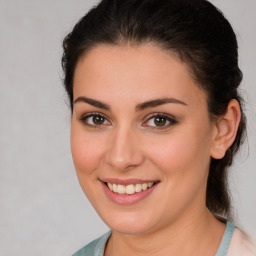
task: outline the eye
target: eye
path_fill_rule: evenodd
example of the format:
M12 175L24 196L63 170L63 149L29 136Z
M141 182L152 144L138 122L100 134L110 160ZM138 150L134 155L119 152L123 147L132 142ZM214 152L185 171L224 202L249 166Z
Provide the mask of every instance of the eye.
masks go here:
M151 127L155 129L163 129L167 128L172 125L178 123L173 118L168 115L164 114L157 114L155 115L150 117L143 125L143 126L147 126Z
M104 116L98 113L91 113L91 114L83 116L80 120L86 125L88 126L97 127L105 125L107 125L111 124Z

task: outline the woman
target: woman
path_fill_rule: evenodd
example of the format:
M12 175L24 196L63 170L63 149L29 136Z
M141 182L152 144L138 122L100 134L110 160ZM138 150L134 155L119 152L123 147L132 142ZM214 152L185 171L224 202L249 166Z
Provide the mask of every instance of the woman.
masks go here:
M252 246L242 232L231 224L230 200L227 183L227 167L231 165L233 157L242 142L245 129L245 118L242 107L242 101L237 90L243 76L238 66L237 41L231 26L221 13L212 4L205 0L186 1L182 0L103 0L86 14L76 25L71 33L67 35L63 43L64 51L62 63L65 74L64 83L69 97L72 114L71 133L71 146L74 163L79 181L86 195L104 222L110 227L111 231L80 250L75 255L198 255L254 255Z

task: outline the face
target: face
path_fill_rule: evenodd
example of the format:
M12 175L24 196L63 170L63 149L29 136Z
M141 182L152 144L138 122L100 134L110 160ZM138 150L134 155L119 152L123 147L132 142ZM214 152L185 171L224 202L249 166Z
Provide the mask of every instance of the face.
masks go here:
M209 118L206 96L195 83L186 65L173 55L155 46L150 45L134 46L108 46L100 45L88 52L78 63L75 71L74 84L74 108L72 117L71 138L71 146L74 163L79 181L84 192L100 216L112 230L133 234L152 232L167 226L173 225L180 220L206 209L205 202L206 187L213 136L212 124Z

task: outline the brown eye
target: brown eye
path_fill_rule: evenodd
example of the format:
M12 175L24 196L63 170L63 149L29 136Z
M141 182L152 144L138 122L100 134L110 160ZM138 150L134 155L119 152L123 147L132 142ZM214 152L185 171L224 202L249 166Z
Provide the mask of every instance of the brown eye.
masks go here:
M154 124L157 126L164 126L165 125L167 121L165 117L158 116L154 118Z
M94 115L92 119L94 124L96 125L100 125L104 123L105 119L104 117L97 115L95 115L95 117Z
M96 114L92 113L94 114L91 114L84 116L80 119L83 123L84 125L94 127L99 127L107 125L109 125L111 124L103 115L95 113Z
M150 117L143 125L144 126L149 127L155 129L164 129L170 127L172 125L176 124L177 122L174 118L166 114L162 114L162 113L160 114L156 114Z

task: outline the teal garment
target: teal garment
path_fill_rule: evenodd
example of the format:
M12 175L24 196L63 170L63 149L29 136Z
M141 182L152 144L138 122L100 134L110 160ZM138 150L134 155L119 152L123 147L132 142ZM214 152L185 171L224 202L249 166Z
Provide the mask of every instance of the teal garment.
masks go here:
M99 238L93 241L78 251L74 254L72 255L75 256L104 256L104 252L106 243L108 239L111 234L111 231L109 231L109 232L105 234Z
M74 254L72 255L75 256L104 256L104 252L106 243L110 235L111 235L111 231L110 231L99 238L93 241L84 247ZM217 252L215 256L226 256L228 251L233 234L235 228L231 223L227 221L227 223L225 231L223 237Z
M226 256L230 245L231 241L235 228L228 220L227 223L226 228L219 247L217 252L215 256Z

